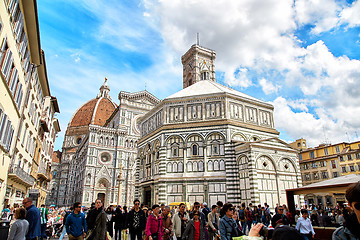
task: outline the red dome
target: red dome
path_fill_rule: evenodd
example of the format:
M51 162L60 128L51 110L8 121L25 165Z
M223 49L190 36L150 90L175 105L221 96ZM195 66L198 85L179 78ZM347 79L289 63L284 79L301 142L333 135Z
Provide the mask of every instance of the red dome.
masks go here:
M74 115L70 123L69 127L87 126L91 124L103 126L109 118L113 113L118 106L109 99L105 97L99 97L101 98L96 98L89 101L79 108Z

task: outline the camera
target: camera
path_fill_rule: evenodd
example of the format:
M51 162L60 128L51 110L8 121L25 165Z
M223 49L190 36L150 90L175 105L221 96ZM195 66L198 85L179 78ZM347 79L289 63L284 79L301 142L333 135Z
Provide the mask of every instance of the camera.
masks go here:
M265 240L268 239L272 239L272 235L273 235L274 228L269 228L265 226L263 226L259 232L260 236L264 237Z

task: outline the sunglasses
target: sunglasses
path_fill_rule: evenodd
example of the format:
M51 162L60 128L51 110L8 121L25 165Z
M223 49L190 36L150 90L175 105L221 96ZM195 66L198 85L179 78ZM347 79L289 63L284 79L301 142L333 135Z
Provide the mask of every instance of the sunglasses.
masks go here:
M192 214L195 216L199 216L199 214Z
M354 208L359 211L360 211L360 202L358 202L354 204Z
M278 209L279 211L283 211L285 209Z
M77 206L76 208L81 208L81 206Z

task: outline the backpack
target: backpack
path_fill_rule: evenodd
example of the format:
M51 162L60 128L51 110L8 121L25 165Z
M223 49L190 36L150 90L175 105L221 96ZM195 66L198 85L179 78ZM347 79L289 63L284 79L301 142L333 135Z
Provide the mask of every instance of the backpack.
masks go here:
M245 214L244 209L240 209L239 212L239 219L241 220L245 220Z

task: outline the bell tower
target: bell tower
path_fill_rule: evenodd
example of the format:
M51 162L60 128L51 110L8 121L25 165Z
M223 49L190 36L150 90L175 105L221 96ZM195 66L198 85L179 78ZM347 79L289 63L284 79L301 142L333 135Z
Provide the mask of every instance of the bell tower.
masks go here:
M215 51L201 46L195 43L181 58L183 67L183 89L193 84L202 80L208 80L215 81L215 63L216 53Z

